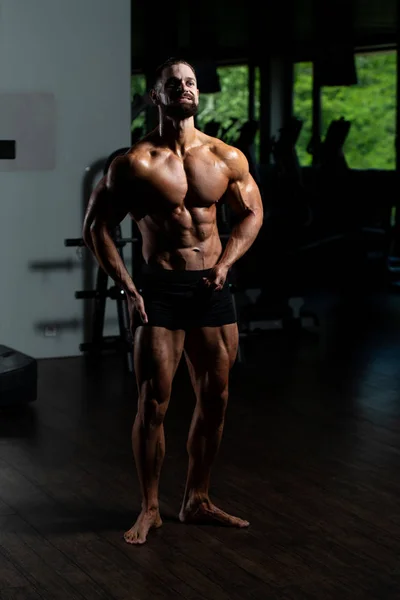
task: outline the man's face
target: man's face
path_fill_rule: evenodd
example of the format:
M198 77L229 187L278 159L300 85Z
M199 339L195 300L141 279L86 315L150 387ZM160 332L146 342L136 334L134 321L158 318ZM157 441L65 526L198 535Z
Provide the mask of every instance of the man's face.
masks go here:
M199 97L195 75L191 68L187 64L180 63L164 69L158 90L158 103L163 109L164 114L172 118L185 119L193 116L197 113Z

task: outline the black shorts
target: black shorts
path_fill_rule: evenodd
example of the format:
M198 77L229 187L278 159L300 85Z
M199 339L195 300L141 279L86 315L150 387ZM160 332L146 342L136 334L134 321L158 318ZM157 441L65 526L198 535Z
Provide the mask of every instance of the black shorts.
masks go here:
M202 279L210 273L211 269L188 271L179 271L153 268L145 264L142 269L139 288L143 297L149 326L160 326L172 330L182 329L186 330L207 326L216 327L231 323L236 323L236 315L229 285L226 281L222 290L214 291L206 287ZM137 317L137 326L141 325L140 317Z

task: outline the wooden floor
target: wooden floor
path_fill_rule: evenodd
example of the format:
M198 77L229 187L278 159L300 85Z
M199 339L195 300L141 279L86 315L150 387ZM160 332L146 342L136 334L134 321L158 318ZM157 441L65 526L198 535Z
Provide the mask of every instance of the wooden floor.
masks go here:
M150 534L147 545L135 548L124 543L122 535L138 515L140 500L130 445L130 431L136 408L135 384L110 356L96 374L88 370L82 358L39 361L39 399L25 411L0 413L0 600L153 599L261 600L400 599L400 295L370 294L362 300L362 293L351 298L332 296L316 298L314 307L321 319L318 335L290 336L279 332L245 342L246 365L237 365L232 373L231 396L222 446L213 473L211 498L223 508L252 522L248 530L232 530L219 527L184 525L177 520L186 474L186 439L193 403L184 365L180 366L166 423L167 452L161 482L161 504L164 527Z

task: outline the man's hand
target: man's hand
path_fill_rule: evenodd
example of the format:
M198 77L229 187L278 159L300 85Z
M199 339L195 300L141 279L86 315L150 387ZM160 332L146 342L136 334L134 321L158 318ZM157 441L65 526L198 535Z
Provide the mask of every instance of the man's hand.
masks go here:
M148 318L145 309L143 297L138 293L132 294L126 293L127 297L130 316L131 326L133 326L134 320L134 315L135 311L138 312L142 322L144 324L148 323Z
M215 265L207 277L203 279L204 284L210 289L214 291L218 291L222 290L226 280L228 272L228 268L221 265Z

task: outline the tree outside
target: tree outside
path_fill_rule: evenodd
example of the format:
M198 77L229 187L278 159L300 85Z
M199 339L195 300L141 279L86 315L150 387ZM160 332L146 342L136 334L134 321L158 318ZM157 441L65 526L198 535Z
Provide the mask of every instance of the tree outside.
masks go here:
M249 95L248 84L249 70L247 65L238 65L234 66L220 67L217 70L221 85L221 91L217 93L200 95L199 112L197 118L197 125L201 130L205 129L207 124L211 121L217 121L220 125L217 136L222 138L228 142L232 142L238 136L240 128L248 119L248 109ZM256 118L258 118L259 108L259 77L257 68L256 75Z
M358 80L358 85L344 87L322 87L321 92L322 126L321 133L323 140L331 121L343 117L351 122L350 130L343 149L349 167L355 169L395 169L396 89L396 52L390 52L370 53L356 56L356 65ZM294 114L303 121L303 126L297 147L300 162L303 166L310 165L312 158L307 152L306 147L311 137L312 117L312 63L296 63L295 68L294 101Z
M136 74L131 76L131 102L133 102L136 95L142 96L146 90L146 77L142 74ZM137 128L141 130L143 135L146 133L146 121L145 112L143 112L131 122L131 129L132 133Z

